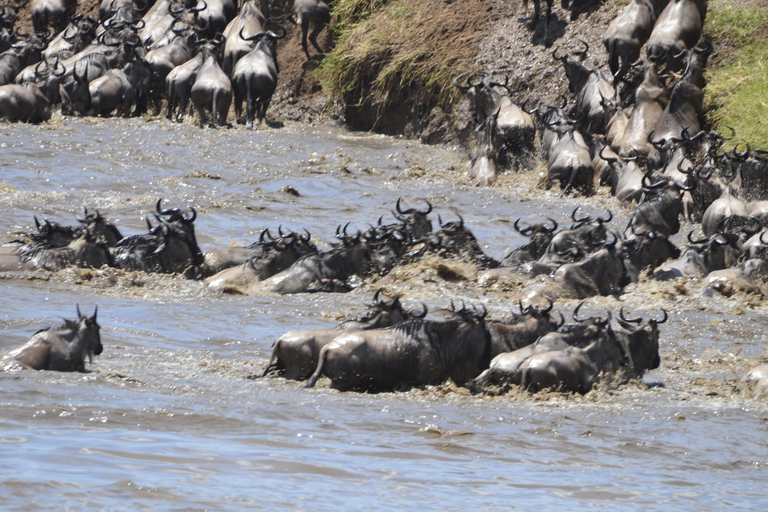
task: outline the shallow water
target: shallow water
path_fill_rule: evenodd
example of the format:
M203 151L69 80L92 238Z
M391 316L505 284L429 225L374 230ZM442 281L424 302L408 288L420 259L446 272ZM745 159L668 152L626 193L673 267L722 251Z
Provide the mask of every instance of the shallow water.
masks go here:
M735 392L735 380L765 356L765 308L759 298L711 296L698 282L632 285L621 296L590 299L587 307L655 314L660 306L670 310L670 322L661 328L662 367L645 375L645 383L594 392L584 397L508 395L492 397L471 396L451 386L382 394L338 393L322 385L312 391L280 378L251 379L262 371L274 339L291 328L333 325L339 317L359 311L377 288L372 282L351 293L280 296L223 295L206 290L202 283L174 277L104 271L0 275L0 352L20 344L38 329L74 316L76 302L86 312L98 304L104 351L84 373L20 372L0 375L0 492L4 510L234 510L272 508L307 510L352 509L502 510L564 507L568 509L767 509L768 408ZM251 132L240 129L214 131L160 121L63 119L48 126L0 125L0 230L7 240L33 224L33 216L74 224L83 207L96 208L115 221L125 236L142 232L158 198L168 205L197 208L196 233L202 249L254 242L263 227L307 228L324 246L332 241L337 224L363 228L389 213L398 197L414 207L426 196L445 222L460 213L489 253L497 259L524 240L511 227L517 217L534 220L550 215L563 225L576 205L592 213L609 206L618 216L614 223L623 228L630 214L608 197L566 198L536 188L537 170L506 174L492 190L468 187L464 157L458 152L375 135L353 134L326 126L295 126ZM422 299L434 310L455 297L486 303L493 316L515 307L514 293L502 288L482 288L470 281L443 281L427 267L395 281L409 306ZM576 301L565 301L558 305L568 316Z

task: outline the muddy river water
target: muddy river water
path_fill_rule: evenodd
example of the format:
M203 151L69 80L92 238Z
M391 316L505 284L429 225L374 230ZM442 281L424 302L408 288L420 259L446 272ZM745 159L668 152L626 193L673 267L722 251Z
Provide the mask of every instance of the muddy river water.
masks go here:
M507 510L607 508L625 510L768 509L768 406L736 391L736 379L765 358L766 306L759 297L721 297L694 281L630 286L620 296L589 299L585 308L600 311L626 306L633 314L657 314L661 306L670 311L670 321L661 328L661 368L647 373L643 381L575 397L513 393L496 396L472 395L451 385L393 393L339 393L322 382L315 390L278 378L252 379L263 370L274 338L294 327L329 326L364 307L379 283L366 283L351 293L247 296L217 293L184 278L112 271L65 270L58 273L0 274L0 352L21 343L39 329L75 316L76 304L89 313L97 305L104 349L85 374L30 371L0 374L0 507L4 510L352 510ZM511 227L517 217L535 220L549 215L563 224L576 205L594 213L607 206L616 212L616 227L624 227L629 214L608 196L565 198L537 188L538 170L506 174L491 190L470 187L464 155L449 149L324 126L288 126L251 132L239 128L219 131L148 120L66 120L40 126L0 124L0 231L6 240L33 225L33 215L70 224L86 205L115 220L124 236L145 231L144 219L160 197L170 206L193 205L199 211L195 229L201 249L254 242L263 227L307 228L323 246L331 242L338 223L363 228L390 212L399 196L412 206L426 196L445 222L461 214L489 255L498 258L524 240ZM471 269L460 268L450 277L426 265L389 279L408 305L447 306L451 297L486 304L492 315L501 316L515 307L515 286L478 286ZM577 301L556 304L568 317Z

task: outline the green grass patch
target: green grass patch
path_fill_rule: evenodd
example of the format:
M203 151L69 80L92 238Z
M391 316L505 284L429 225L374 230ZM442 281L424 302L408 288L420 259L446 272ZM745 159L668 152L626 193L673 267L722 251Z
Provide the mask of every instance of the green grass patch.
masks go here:
M768 148L768 12L761 8L738 9L722 6L711 10L707 16L704 33L713 41L717 53L712 58L706 74L708 83L705 89L705 98L709 120L715 128L733 127L736 131L736 138L749 143L752 147Z
M352 106L375 105L381 114L392 102L401 102L404 96L410 101L438 105L449 110L459 99L459 93L451 83L452 78L460 73L472 70L470 62L476 54L481 31L487 19L486 11L477 0L448 3L442 0L337 0L333 8L336 42L334 49L325 58L320 69L321 79L334 98Z

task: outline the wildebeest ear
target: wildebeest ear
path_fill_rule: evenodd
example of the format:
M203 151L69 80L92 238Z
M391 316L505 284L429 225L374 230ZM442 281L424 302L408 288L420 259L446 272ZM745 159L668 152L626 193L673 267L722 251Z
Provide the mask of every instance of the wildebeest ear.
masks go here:
M82 318L82 315L79 308L79 304L80 303L76 304L76 310L78 318L78 319Z
M95 324L97 317L98 309L98 305L96 305L95 308L93 316L92 315L91 319Z

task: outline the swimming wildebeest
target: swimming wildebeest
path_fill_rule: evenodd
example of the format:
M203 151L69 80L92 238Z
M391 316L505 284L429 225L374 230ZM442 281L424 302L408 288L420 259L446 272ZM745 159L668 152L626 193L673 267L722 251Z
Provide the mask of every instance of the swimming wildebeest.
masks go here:
M22 345L7 352L0 357L0 368L7 371L16 368L61 371L85 371L85 360L87 356L92 363L92 356L101 354L103 349L100 338L99 327L97 320L98 306L91 317L81 314L78 305L77 310L78 320L65 320L61 326L54 328L43 329L34 334L32 338Z

